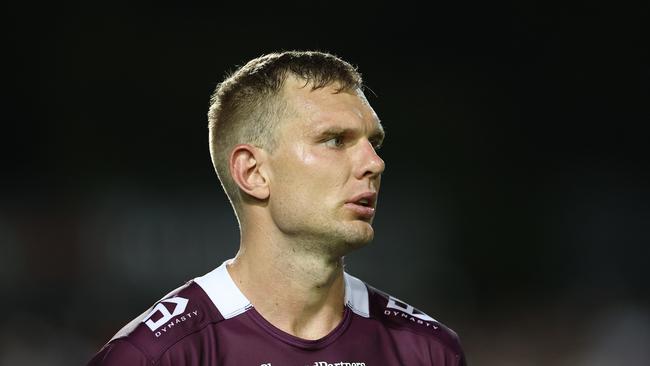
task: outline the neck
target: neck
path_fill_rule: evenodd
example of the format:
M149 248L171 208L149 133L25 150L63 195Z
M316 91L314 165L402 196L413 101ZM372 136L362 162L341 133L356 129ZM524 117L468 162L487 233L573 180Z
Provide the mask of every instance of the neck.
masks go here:
M329 258L321 254L295 248L313 247L313 243L302 243L298 240L275 235L262 234L258 231L253 233L242 230L242 239L240 249L236 257L228 267L228 271L238 287L263 317L276 327L292 335L305 339L319 339L326 335L336 327L342 319L344 310L345 287L343 273L343 257Z

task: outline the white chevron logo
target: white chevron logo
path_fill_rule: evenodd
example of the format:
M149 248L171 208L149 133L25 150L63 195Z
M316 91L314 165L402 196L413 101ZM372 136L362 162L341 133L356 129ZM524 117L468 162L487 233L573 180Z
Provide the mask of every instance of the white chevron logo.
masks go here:
M170 320L175 316L182 314L185 310L188 303L188 299L180 297L174 297L172 298L166 299L159 302L147 316L143 321L153 332ZM164 302L176 304L172 312L171 313L163 303ZM161 317L155 321L151 319L158 311L161 315Z

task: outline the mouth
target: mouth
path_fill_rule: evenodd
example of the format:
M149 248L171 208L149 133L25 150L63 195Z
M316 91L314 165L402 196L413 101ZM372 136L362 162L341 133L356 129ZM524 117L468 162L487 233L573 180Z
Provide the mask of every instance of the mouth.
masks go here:
M346 202L347 203L353 204L374 209L375 207L376 202L377 194L376 192L366 192L355 196Z
M345 206L352 210L357 216L363 219L371 219L374 215L377 196L377 192L366 192L353 197L345 203Z

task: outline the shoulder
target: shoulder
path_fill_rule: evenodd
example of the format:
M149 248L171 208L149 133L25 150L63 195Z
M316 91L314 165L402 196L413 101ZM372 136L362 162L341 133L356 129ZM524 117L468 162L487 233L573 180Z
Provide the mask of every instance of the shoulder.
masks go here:
M155 364L164 358L168 364L176 364L175 359L190 359L200 360L203 352L214 351L214 325L228 319L235 317L251 308L251 304L238 289L229 275L225 263L210 272L189 282L166 295L149 309L129 323L114 336L91 361L89 365L126 365Z
M209 325L224 320L208 296L197 282L193 280L169 293L151 307L120 330L95 356L89 365L135 365L156 363L165 352L180 341L190 335L201 331Z
M436 350L460 360L460 364L464 364L464 356L460 341L457 333L442 323L411 305L401 300L375 288L352 276L346 274L346 281L350 283L356 283L355 288L363 286L367 292L367 301L364 306L367 314L361 314L380 323L385 328L389 329L397 337L403 337L410 340L414 337L420 341L426 343L432 351ZM363 301L356 300L356 304L363 304ZM357 293L366 292L357 290Z

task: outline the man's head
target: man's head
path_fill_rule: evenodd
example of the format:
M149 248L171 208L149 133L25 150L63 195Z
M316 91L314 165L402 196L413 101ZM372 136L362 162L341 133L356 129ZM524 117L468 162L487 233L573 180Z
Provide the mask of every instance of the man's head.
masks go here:
M379 177L384 168L383 162L374 151L383 138L383 130L376 115L363 95L361 75L350 64L332 55L318 52L286 52L259 57L249 62L218 86L213 96L209 116L211 155L218 175L236 211L241 215L243 205L264 206L277 227L287 235L317 236L329 232L339 232L342 240L367 242L372 236L371 222L374 211L370 206L374 206L379 185ZM356 235L360 238L342 238Z
M335 83L343 90L356 90L362 87L361 76L352 65L333 55L320 52L305 52L292 51L268 54L252 60L237 70L218 85L212 96L208 114L211 157L216 171L228 196L236 209L242 200L237 186L230 175L228 166L230 152L235 145L244 143L253 145L271 152L275 149L277 125L290 113L282 91L288 77L293 76L302 80L313 89L321 88Z

